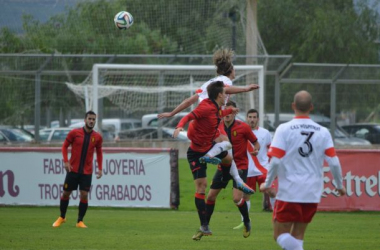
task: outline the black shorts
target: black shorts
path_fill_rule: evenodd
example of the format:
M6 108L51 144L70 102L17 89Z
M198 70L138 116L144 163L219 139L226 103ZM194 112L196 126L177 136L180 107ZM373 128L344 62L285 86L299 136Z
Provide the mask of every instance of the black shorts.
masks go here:
M65 192L66 191L70 191L77 190L79 184L79 190L81 190L89 192L91 187L92 181L92 174L81 174L72 172L68 172L65 179L63 188Z
M232 175L228 175L227 179L225 176L223 179L223 173L220 167L218 167L218 169L216 171L211 184L210 189L221 189L226 188L226 187L231 179L232 179ZM246 183L248 170L238 170L239 175L244 182ZM235 180L233 180L233 188L237 188Z
M201 163L199 162L199 158L205 155L209 151L203 152L197 152L193 150L189 147L187 153L187 157L189 165L193 175L193 179L195 180L200 178L204 178L208 175L206 175L207 165L206 163ZM222 159L226 157L228 153L228 151L223 151L223 152L214 157L216 157L220 159Z

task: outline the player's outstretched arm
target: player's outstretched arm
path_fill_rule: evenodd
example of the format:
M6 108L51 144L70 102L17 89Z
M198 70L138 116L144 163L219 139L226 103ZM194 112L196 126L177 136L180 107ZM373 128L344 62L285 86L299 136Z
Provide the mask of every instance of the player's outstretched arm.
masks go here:
M157 116L159 119L172 117L173 116L176 114L189 107L193 104L197 102L199 98L198 94L196 94L186 99L172 111L170 112L161 113Z
M177 137L181 130L182 131L184 130L183 127L190 121L195 119L196 118L194 114L192 113L194 112L192 112L188 114L181 119L173 133L173 138L177 138Z
M239 113L239 109L234 107L229 107L229 108L222 110L221 118L222 117L224 117L230 114L234 114L235 115Z
M256 84L252 84L244 87L230 86L226 88L226 94L235 94L240 93L247 92L255 90L259 88L259 85Z
M184 130L182 127L178 127L174 130L173 134L173 138L177 138L179 133Z
M346 190L344 186L343 185L343 180L340 162L338 157L336 156L332 157L326 157L326 161L328 162L330 169L331 172L337 185L336 191L342 196L346 194Z

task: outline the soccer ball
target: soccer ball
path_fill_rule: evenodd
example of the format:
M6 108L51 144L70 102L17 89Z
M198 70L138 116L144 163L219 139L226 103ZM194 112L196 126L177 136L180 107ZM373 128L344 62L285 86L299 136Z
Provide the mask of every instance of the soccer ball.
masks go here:
M114 22L117 28L122 29L127 29L131 27L134 22L133 16L128 12L124 11L120 11L122 12L117 13L114 18Z

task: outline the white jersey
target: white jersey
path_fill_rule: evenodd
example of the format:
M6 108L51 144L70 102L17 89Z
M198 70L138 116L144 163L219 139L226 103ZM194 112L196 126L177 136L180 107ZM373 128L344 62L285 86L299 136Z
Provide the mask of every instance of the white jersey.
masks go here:
M288 202L319 203L323 189L323 163L326 156L331 157L335 156L335 150L333 144L332 138L328 130L322 126L316 123L306 116L298 116L292 120L279 126L276 131L269 152L269 156L280 158L281 162L277 170L278 186L279 187L276 199Z
M221 81L223 82L225 87L228 87L233 85L231 79L223 75L220 75L216 77L211 79L203 84L200 88L196 90L197 95L198 93L199 99L199 103L205 99L209 98L208 96L207 87L213 82L217 81ZM228 94L225 103L227 103L229 98L229 96Z
M251 155L247 150L249 162L248 167L248 172L247 177L251 177L258 176L264 174L266 174L268 167L269 163L268 150L271 143L272 138L270 133L267 129L260 127L252 131L255 135L257 138L260 145L260 149L258 155L256 156Z

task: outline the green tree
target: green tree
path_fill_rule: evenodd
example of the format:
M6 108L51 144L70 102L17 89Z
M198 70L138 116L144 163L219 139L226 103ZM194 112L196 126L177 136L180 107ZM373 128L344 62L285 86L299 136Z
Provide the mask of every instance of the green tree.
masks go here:
M298 0L271 0L269 1L259 1L258 6L258 23L262 38L269 54L289 54L293 55L294 61L301 62L330 63L378 63L378 53L379 47L375 42L379 37L379 14L373 9L371 9L367 0L350 1L344 0L320 0L316 1Z

